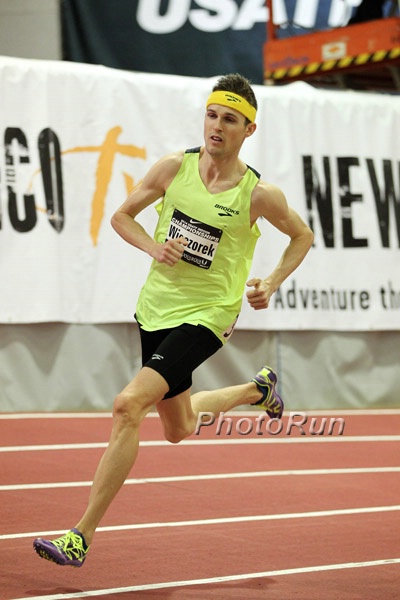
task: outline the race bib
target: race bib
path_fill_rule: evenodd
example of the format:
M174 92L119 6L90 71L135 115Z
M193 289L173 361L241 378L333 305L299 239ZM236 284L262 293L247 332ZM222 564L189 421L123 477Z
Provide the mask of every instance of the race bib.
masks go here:
M186 247L182 256L182 260L195 266L205 269L209 269L215 256L222 234L222 230L192 218L175 208L169 227L167 239L176 239L183 236L189 243Z

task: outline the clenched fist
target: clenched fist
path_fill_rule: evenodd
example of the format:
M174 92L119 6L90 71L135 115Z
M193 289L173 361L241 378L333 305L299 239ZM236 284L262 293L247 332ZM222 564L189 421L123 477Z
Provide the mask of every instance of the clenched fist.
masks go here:
M271 287L267 281L258 278L254 278L249 280L246 284L249 287L254 288L246 292L247 300L251 307L257 310L268 308L270 299L275 290Z
M151 256L160 263L164 263L170 266L174 266L181 258L184 251L185 246L187 246L188 242L184 237L180 237L176 239L170 239L163 243L157 244L154 252Z

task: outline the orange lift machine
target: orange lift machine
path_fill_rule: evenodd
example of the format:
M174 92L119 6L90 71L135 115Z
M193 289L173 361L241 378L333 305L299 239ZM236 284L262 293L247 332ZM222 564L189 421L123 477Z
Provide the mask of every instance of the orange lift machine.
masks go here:
M278 27L273 23L273 0L267 0L266 4L269 10L269 20L267 24L267 40L264 46L264 84L281 84L302 80L318 86L400 92L400 16L394 16L332 29L280 39L277 34Z

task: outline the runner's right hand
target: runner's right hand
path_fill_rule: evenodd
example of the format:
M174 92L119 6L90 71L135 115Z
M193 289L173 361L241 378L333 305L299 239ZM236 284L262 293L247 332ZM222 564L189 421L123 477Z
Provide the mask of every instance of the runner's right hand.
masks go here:
M170 239L163 243L156 245L155 250L152 256L157 262L166 264L170 266L174 266L181 258L183 254L185 247L188 243L185 237L181 237L176 239Z

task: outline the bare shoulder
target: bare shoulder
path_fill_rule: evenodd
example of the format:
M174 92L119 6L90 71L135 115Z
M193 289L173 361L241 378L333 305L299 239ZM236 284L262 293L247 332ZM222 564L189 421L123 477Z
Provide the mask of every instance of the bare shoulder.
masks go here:
M141 188L142 192L150 193L151 196L157 198L161 197L176 175L182 163L184 151L179 151L164 156L157 161L149 170L142 180L140 188Z
M263 217L269 220L272 217L284 218L288 215L289 207L285 196L282 190L276 185L260 180L254 189L252 195L252 220L255 220L259 217Z
M160 159L159 160L156 164L160 164L164 166L165 167L175 168L179 168L182 162L183 158L185 152L181 150L166 155Z
M165 156L159 159L149 170L142 180L138 183L118 210L117 212L126 213L134 217L145 208L163 196L166 190L176 175L182 163L184 151L180 151Z
M157 181L165 190L178 172L183 160L184 151L178 151L167 155L158 160L148 172L148 180Z
M255 222L257 218L262 217L269 221L275 227L292 238L302 235L310 236L312 232L300 216L288 203L284 193L280 188L275 185L262 181L260 181L253 191L251 209L251 221Z

